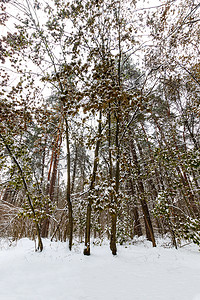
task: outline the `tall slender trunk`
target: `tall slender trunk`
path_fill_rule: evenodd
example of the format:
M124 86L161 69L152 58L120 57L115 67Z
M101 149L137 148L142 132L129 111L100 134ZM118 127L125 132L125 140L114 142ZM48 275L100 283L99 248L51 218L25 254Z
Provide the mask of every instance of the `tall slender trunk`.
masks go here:
M143 235L142 230L141 224L140 222L138 208L135 202L134 205L133 209L134 221L134 234L138 236L139 237ZM135 190L133 184L132 179L130 179L130 187L133 198L135 195Z
M132 141L130 141L130 148L133 160L134 163L137 171L138 179L137 177L138 190L140 194L140 200L144 217L146 233L147 239L151 241L154 248L155 246L156 248L156 242L155 240L153 228L151 220L147 203L145 197L145 192L143 183L141 179L141 174L140 167L138 161L136 152L135 147Z
M120 178L120 146L119 139L120 129L119 125L120 111L121 103L120 96L117 101L117 109L115 113L116 124L115 137L116 160L115 173L115 194L113 198L114 201L111 213L111 227L110 248L113 255L117 255L116 238L116 233L117 215L118 197ZM122 58L121 37L122 39L121 32L121 26L122 24L120 16L121 16L121 4L119 1L116 11L116 17L118 36L118 61L117 74L118 72L117 81L117 85L120 92L121 90L121 66Z
M70 172L70 161L71 163L70 156L70 149L69 134L69 130L68 121L66 117L65 118L65 131L66 141L67 159L67 187L66 196L68 212L68 216L69 222L68 227L69 225L67 232L68 232L69 246L69 250L73 249L72 248L73 238L73 209L71 199L71 191Z
M57 175L59 158L61 145L61 137L59 131L58 133L55 145L55 152L53 148L51 163L51 164L48 176L49 183L47 187L48 191L47 192L52 202L55 201L54 196L55 187ZM42 222L41 227L41 235L43 238L47 238L48 237L50 221L48 214L49 214L49 207L47 204L45 210L47 215L45 218ZM53 163L52 174L51 171L51 167ZM60 138L60 142L59 140Z
M111 193L110 197L111 197L111 219L111 223L110 242L110 248L112 252L113 256L117 254L116 241L116 221L117 223L116 206L115 208L116 201L115 196ZM108 129L109 129L108 133L108 137L109 155L109 181L110 185L112 184L113 176L113 165L112 161L111 144L111 118L110 109L111 107L109 102L108 124ZM116 165L116 173L118 172L119 166ZM115 182L115 189L116 191L116 186L119 187L119 185L117 182L117 186Z
M115 145L117 153L116 154L116 159L115 178L115 194L113 198L114 203L113 204L111 208L112 209L111 214L111 229L110 244L110 248L113 255L116 255L117 253L116 240L116 233L117 215L117 206L118 198L117 200L119 189L119 183L120 171L119 167L120 165L119 158L120 160L119 145L119 119L117 115L116 118L116 124L115 141Z
M99 151L101 139L101 128L102 114L100 110L99 114L98 127L98 138L96 144L94 159L93 170L90 185L89 190L90 194L94 188L96 179L96 175L98 166L99 156ZM91 220L92 204L92 200L89 195L87 208L86 223L85 238L85 242L84 255L90 255L90 242L91 224Z
M149 187L151 191L152 203L153 208L155 207L154 202L155 204L155 201L158 196L158 192L156 188L156 186L152 177L153 176L149 177L147 182L148 182ZM137 141L137 146L139 151L140 157L141 158L144 163L145 161L145 157L143 153L143 150L138 140ZM162 232L162 228L158 218L156 217L155 216L155 220L160 234ZM146 161L145 166L145 170L150 174L148 163ZM154 164L152 157L151 158L151 162ZM155 168L154 169L155 171Z

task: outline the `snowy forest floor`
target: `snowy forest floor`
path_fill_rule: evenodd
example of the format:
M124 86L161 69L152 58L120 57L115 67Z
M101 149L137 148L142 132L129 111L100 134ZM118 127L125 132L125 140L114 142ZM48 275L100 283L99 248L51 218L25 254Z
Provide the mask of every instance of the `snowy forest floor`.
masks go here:
M184 246L178 250L167 247L169 241L165 240L159 240L157 248L152 248L150 243L142 239L136 241L131 245L118 246L118 255L114 258L109 250L109 246L106 242L101 246L93 245L91 251L91 256L87 257L82 254L83 250L83 244L79 244L75 245L71 253L67 248L66 243L56 242L51 242L48 240L44 240L44 250L41 254L34 251L34 242L27 239L22 239L14 246L10 246L5 240L1 240L0 245L0 300L47 300L51 299L60 300L159 300L200 300L200 256L199 247L192 244Z

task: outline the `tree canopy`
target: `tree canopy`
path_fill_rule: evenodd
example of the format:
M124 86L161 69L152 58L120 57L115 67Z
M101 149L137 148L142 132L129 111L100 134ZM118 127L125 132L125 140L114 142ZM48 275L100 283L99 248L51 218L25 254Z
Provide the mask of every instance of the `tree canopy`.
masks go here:
M42 237L69 241L69 250L73 249L73 237L85 242L84 255L90 255L90 237L110 239L110 248L113 255L117 255L117 244L131 241L135 235L140 236L145 234L155 248L157 235L169 234L173 245L177 248L182 238L200 244L199 167L199 128L200 109L199 90L200 86L199 43L200 34L199 17L200 6L198 1L158 1L157 5L151 7L140 1L107 0L89 1L72 1L53 0L47 3L41 0L2 1L0 23L5 33L0 40L1 81L0 104L0 170L0 229L1 235L16 239L26 236L33 239L38 238L38 250L42 251Z

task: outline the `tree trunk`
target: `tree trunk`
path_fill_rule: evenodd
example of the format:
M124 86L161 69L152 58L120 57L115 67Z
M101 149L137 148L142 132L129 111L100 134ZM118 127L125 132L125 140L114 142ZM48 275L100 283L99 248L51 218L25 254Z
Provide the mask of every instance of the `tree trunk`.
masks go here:
M134 145L132 141L130 141L130 148L133 160L134 163L136 168L138 177L137 180L138 186L138 190L140 194L140 200L144 217L146 233L147 239L151 241L154 248L155 246L156 248L156 244L153 229L149 212L145 197L145 192L142 180L141 179L141 173L140 168L137 157L136 151Z
M110 247L112 254L115 255L117 254L116 239L116 232L117 214L117 200L119 189L119 183L120 171L119 167L120 163L119 160L120 156L119 151L119 120L117 115L116 117L116 124L115 141L115 145L117 153L116 160L115 180L115 196L113 197L114 203L113 202L113 207L111 206L112 211L111 214L111 230Z
M139 217L138 209L136 203L134 203L133 211L134 217L134 235L137 235L139 237L143 235L142 230L142 229ZM135 195L135 193L133 183L131 179L130 180L130 185L131 191L133 198Z
M60 153L61 141L60 133L58 131L58 133L54 149L52 150L52 154L51 165L49 170L48 179L50 182L48 186L47 187L48 191L47 192L52 202L54 201L54 195L56 180L58 168L59 157ZM46 216L41 225L41 235L43 238L47 238L48 237L50 221L49 216ZM46 214L48 215L49 211L49 206L47 205L45 209ZM53 169L51 174L51 167L53 163ZM59 140L60 138L60 142L59 144Z
M113 255L117 255L116 239L116 230L117 216L116 212L112 212L114 213L111 213L111 229L110 244L110 248Z
M98 127L98 138L96 144L94 160L93 169L90 185L89 192L91 193L94 188L96 177L97 170L98 166L99 156L99 152L101 137L101 126L102 114L100 110L99 114ZM85 238L85 242L84 255L90 255L90 242L91 224L91 218L92 204L92 200L90 199L89 198L87 208L86 223Z
M73 209L71 199L71 192L70 173L70 156L69 137L69 130L67 118L65 118L65 128L66 140L67 158L67 189L66 196L68 211L68 217L69 221L68 226L69 226L67 232L68 232L69 246L69 250L73 249L72 248L73 238Z
M91 217L92 203L91 199L89 199L87 207L86 223L85 238L85 242L84 255L85 255L89 256L90 254L90 241L91 225Z

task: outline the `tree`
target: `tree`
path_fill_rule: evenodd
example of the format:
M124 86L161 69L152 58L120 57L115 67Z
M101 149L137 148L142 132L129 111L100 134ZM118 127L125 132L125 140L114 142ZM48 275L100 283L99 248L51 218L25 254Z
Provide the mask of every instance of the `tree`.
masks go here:
M199 62L194 59L194 51L198 56L198 14L199 4L194 1L186 0L187 11L180 1L167 2L151 8L145 12L143 8L135 8L136 1L130 1L130 10L124 0L108 1L57 1L49 3L27 0L21 4L10 2L19 12L16 16L15 34L9 32L1 41L1 62L10 60L10 67L20 75L10 84L10 70L2 78L2 86L6 87L1 94L1 125L4 148L2 155L1 170L9 162L7 145L16 158L22 170L21 177L28 180L28 189L34 207L40 214L38 224L44 237L48 236L64 240L68 237L70 251L73 244L73 235L77 235L82 241L85 231L85 245L84 254L89 256L91 235L107 236L110 240L110 248L113 255L117 255L117 242L122 243L132 238L134 234L140 236L145 228L147 238L156 246L155 235L169 233L176 248L178 236L194 237L197 242L199 237L194 236L194 230L198 230L199 204L199 172L198 168L199 144ZM5 200L13 195L9 191L12 182L17 182L16 177L19 168L13 158L12 171L8 177L10 182L2 189ZM65 189L61 181L62 158L66 160ZM151 45L145 40L141 40L144 30L149 33ZM25 186L19 185L18 193L23 193ZM187 227L181 225L185 215L187 220ZM28 153L31 160L25 160ZM12 118L14 122L8 122Z

